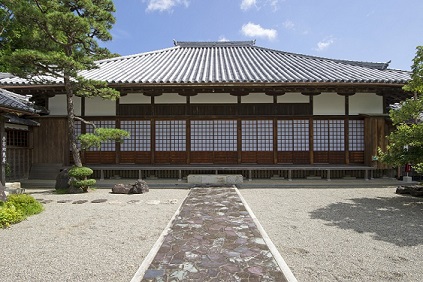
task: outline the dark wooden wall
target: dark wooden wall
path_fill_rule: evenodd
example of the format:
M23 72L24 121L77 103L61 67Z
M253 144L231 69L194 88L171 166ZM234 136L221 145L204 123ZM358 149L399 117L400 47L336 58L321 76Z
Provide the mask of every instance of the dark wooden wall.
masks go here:
M67 161L69 153L69 146L67 134L67 120L65 117L61 118L51 117L43 117L36 119L41 125L33 128L33 163L58 163L67 164Z
M389 122L386 117L368 116L365 119L365 144L364 161L365 165L372 166L376 166L380 169L385 169L390 168L386 165L381 163L374 160L373 157L377 156L378 148L384 149L388 145L388 141L386 137L389 133Z

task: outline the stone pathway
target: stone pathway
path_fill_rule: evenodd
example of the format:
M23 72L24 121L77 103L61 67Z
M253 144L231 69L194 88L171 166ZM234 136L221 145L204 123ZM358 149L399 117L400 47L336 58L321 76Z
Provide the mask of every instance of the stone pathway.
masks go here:
M280 262L274 256L276 249L270 249L246 207L241 200L236 188L193 188L181 206L180 210L163 241L157 250L152 250L154 258L149 261L150 254L143 263L132 281L288 281L281 269Z

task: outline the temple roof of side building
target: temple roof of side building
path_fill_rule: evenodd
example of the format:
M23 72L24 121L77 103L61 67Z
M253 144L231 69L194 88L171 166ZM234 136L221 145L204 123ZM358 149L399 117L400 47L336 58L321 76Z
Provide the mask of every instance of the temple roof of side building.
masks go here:
M24 96L8 91L4 89L0 89L0 112L15 113L21 115L38 115L39 111L38 106L36 106L31 102Z
M169 48L127 56L119 57L97 61L98 69L80 72L85 78L106 81L111 84L152 84L177 85L184 84L197 85L266 83L270 84L277 83L313 83L317 84L321 83L390 84L405 84L410 78L410 72L398 70L389 69L389 62L383 63L364 62L332 59L285 52L256 46L254 41L204 42L184 42L174 41L174 46ZM21 85L32 84L25 80L13 77L0 78L0 85ZM61 84L57 80L52 84Z

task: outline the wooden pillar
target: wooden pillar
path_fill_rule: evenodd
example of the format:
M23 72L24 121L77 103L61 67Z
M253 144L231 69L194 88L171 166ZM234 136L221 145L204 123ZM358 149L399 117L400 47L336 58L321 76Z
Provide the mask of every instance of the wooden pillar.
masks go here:
M309 96L309 100L310 114L313 116L309 118L309 156L310 164L314 164L314 137L313 124L314 100L314 96L317 95L321 94L321 92L313 91L305 91L307 92L302 92L303 95L305 95Z
M277 119L276 116L273 120L273 164L277 164L278 162L278 157L277 152L278 146L277 148L278 142L278 138L277 123ZM277 116L278 113L277 108L277 96L273 94L274 115Z
M314 117L310 118L309 121L309 154L310 164L314 164L314 140L313 122L313 118ZM312 116L314 111L314 97L311 95L309 95L309 100L310 112Z
M242 122L240 118L238 118L237 121L237 163L240 164L242 163ZM239 95L237 97L237 115L238 117L241 113L242 101L242 97L243 96Z
M242 123L240 118L238 118L237 121L237 157L238 161L237 159L238 164L241 164L242 162Z
M120 158L121 152L121 142L115 142L115 163L117 164L121 163L120 162L121 156ZM121 127L120 123L120 119L118 118L116 118L115 121L115 128L120 129Z
M150 99L151 103L150 101L151 105L151 115L154 116L155 116L155 96L153 95L151 95Z
M273 120L273 164L277 164L278 162L278 125L277 123L278 121L276 117Z
M155 154L156 146L155 139L156 141L155 134L155 123L156 121L153 117L150 121L150 140L151 160L151 164L155 164Z
M191 162L190 154L191 150L191 119L187 119L186 122L186 144L187 164L190 164Z
M344 129L344 142L345 160L345 164L349 164L350 162L350 158L349 153L350 149L349 144L349 95L345 95L345 110Z
M314 121L313 117L310 117L309 120L309 156L310 164L314 164L314 126L313 121Z

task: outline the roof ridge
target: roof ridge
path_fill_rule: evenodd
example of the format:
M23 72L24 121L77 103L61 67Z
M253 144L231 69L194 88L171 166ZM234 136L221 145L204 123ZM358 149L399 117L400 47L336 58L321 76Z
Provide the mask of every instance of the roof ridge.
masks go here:
M255 40L247 41L178 41L174 40L174 44L175 46L186 47L250 47L254 46L256 41Z
M177 46L171 46L173 47L169 47L151 51L143 52L135 54L121 56L110 58L94 61L97 63L101 63L113 61L122 60L126 59L131 58L142 56L150 54L159 53L167 51L178 48Z
M385 70L388 69L389 65L392 61L390 60L386 62L375 62L363 61L347 60L330 58L304 54L285 51L269 48L257 46L254 46L254 48L262 49L283 54L297 56L305 58L320 60L330 61L338 63L346 64L356 66L369 68L381 70Z

